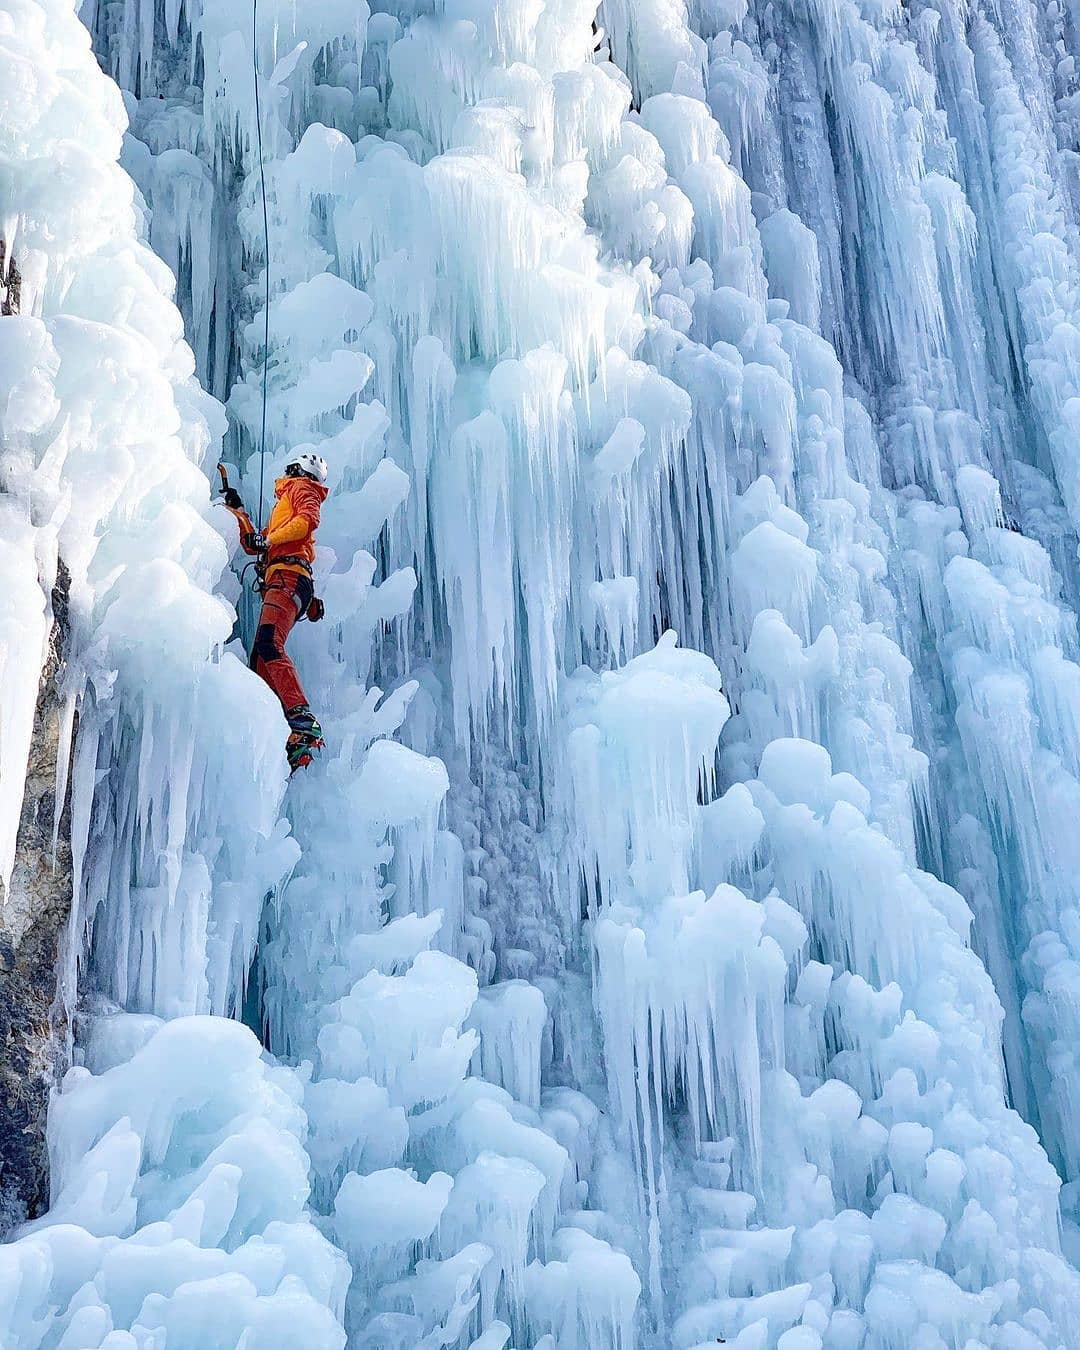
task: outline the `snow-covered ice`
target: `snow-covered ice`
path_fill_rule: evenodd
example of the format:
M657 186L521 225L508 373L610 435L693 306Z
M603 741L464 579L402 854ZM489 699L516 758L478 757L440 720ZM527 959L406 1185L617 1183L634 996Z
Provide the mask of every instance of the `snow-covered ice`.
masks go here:
M0 1245L0 1343L15 1350L321 1350L699 1350L722 1339L745 1350L1064 1350L1080 1320L1080 855L1080 567L1080 178L1080 11L1052 0L444 0L439 4L263 0L0 0L0 521L9 565L0 603L0 881L10 877L56 579L71 577L59 798L70 789L75 894L57 993L72 1017L72 1061L48 1115L52 1202ZM289 643L328 737L320 762L287 785L282 717L244 657L254 617L230 518L210 498L214 463L228 462L249 505L298 449L331 465L315 570L328 617ZM259 460L265 361L267 456Z

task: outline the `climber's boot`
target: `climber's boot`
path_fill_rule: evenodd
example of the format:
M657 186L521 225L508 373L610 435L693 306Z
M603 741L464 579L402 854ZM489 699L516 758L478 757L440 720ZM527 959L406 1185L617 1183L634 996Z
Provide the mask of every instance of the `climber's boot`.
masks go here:
M291 773L311 764L315 752L325 746L322 738L302 732L292 732L288 738L286 745L286 751Z
M305 703L295 706L284 714L292 732L312 735L316 738L322 738L321 725L309 706Z
M308 766L312 762L313 752L324 747L321 725L307 704L302 704L288 711L285 715L291 730L285 747L291 771L294 772L299 768Z

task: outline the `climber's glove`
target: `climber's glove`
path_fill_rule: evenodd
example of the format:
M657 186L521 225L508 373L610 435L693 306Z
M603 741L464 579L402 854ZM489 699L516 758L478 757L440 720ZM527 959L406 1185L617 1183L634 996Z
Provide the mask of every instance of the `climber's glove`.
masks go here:
M222 499L227 508L234 511L241 511L244 509L242 500L238 491L234 488L230 487L225 487L222 492Z
M261 533L252 531L248 533L241 542L248 551L258 553L265 553L268 548L267 540L265 535Z

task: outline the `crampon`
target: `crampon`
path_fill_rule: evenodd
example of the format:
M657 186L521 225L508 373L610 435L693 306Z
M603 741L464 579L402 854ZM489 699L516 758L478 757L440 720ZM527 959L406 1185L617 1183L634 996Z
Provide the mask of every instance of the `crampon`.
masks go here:
M291 773L295 773L299 769L309 766L312 762L315 752L324 748L324 741L320 736L307 732L292 732L288 738L286 745L286 751Z

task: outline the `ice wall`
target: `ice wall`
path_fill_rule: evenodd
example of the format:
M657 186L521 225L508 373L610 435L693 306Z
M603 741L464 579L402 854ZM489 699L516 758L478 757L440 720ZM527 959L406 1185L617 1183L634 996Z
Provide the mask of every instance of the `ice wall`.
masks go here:
M114 166L122 114L101 78L107 132L77 120L115 187L94 197L173 268L192 357L160 288L152 310L102 278L66 282L60 201L31 194L43 177L13 159L30 315L117 305L166 375L140 378L121 422L139 483L59 541L87 596L76 783L83 807L84 989L108 999L53 1110L54 1210L4 1251L16 1344L235 1343L400 1346L856 1348L1070 1345L1080 1306L1075 1269L1077 915L1070 825L1076 785L1076 491L1071 463L1076 292L1074 15L1056 4L625 0L369 7L360 2L240 5L88 3L80 11L132 121L122 154L141 200ZM332 464L317 568L330 617L292 640L330 745L280 806L280 719L224 645L228 606L210 597L226 551L205 523L203 466L224 426L190 386L192 365L230 414L223 447L254 504L264 358L270 478L301 445ZM10 29L42 89L89 55L70 14L30 3ZM124 386L85 364L60 388L43 349L25 377L94 407L63 424L96 441ZM156 517L163 485L198 499L192 536ZM32 155L69 166L66 131L43 114ZM253 61L260 81L269 249L258 191ZM18 429L49 467L63 458L53 423ZM161 1065L207 1054L220 1072L171 1082ZM153 572L151 544L175 549L173 581ZM27 553L28 626L43 571ZM98 484L100 453L67 462Z
M101 1012L119 1005L129 1010L125 1031L107 1051L109 1017L81 1021L91 1041L80 1053L102 1077L73 1069L50 1119L53 1207L44 1230L3 1248L3 1339L6 1344L116 1345L116 1336L177 1340L176 1325L196 1344L219 1278L231 1288L232 1324L273 1325L283 1304L312 1302L293 1286L309 1257L331 1270L310 1280L327 1323L335 1279L311 1223L289 1229L306 1192L306 1158L293 1140L294 1179L264 1211L253 1195L286 1157L296 1107L262 1067L251 1035L227 1019L173 1022L154 1049L107 1074L101 1054L127 1059L159 1015L236 1011L241 1005L263 894L295 856L278 812L285 774L268 745L276 721L269 698L225 647L234 620L230 606L212 593L228 555L209 519L209 496L201 465L223 433L222 410L200 390L171 295L172 279L144 241L145 208L117 161L125 122L120 94L96 67L86 32L67 5L16 4L0 13L2 216L6 258L21 274L20 313L0 319L4 536L12 566L4 613L3 870L10 872L52 585L61 559L70 575L66 664L59 681L66 708L55 799L62 802L70 782L74 879L66 967L58 972L58 998L82 1018L79 991ZM187 1190L169 1186L180 1157L188 1161ZM231 1267L226 1254L256 1239ZM204 1075L227 1084L218 1099ZM143 1276L108 1275L143 1264Z
M270 701L231 654L223 653L234 620L229 606L212 593L228 554L211 523L203 464L223 430L222 410L200 390L170 295L171 278L141 238L144 208L116 161L125 119L117 90L95 71L85 32L65 6L12 11L5 39L5 240L22 276L21 315L4 319L4 497L17 584L7 600L5 654L4 873L9 873L41 652L41 635L58 555L71 573L69 658L63 676L68 737L77 715L80 734L72 772L76 887L73 960L84 928L96 934L86 959L96 964L95 987L133 1010L164 1013L235 1010L240 1000L264 889L283 872L290 849L275 819L284 779L265 738L273 722ZM63 996L75 999L73 977Z

